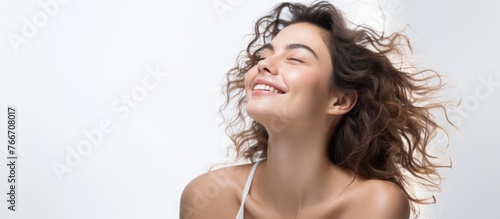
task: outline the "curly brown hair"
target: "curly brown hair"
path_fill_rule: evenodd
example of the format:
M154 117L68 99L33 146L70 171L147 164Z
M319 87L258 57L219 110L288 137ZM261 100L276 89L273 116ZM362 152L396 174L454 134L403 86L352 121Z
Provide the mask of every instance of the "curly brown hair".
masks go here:
M262 125L246 116L246 105L244 80L246 72L257 64L262 46L271 40L286 26L300 22L309 22L329 32L328 45L332 59L333 71L330 78L330 88L354 89L359 94L355 107L345 115L329 138L328 153L332 163L367 179L378 179L393 182L403 190L412 204L412 211L418 215L415 204L435 203L435 197L418 198L411 189L411 176L428 189L439 189L441 178L437 168L444 167L451 167L451 165L440 165L436 156L431 154L428 147L438 131L446 131L431 112L436 109L443 113L449 124L445 103L437 101L434 97L445 85L437 72L429 69L419 70L413 65L407 66L401 58L394 62L394 57L404 57L404 48L411 49L408 39L403 33L397 32L387 36L366 26L356 25L354 29L349 27L341 12L328 2L320 1L307 6L299 3L280 3L269 14L258 19L255 24L253 38L245 50L240 53L234 68L230 69L226 76L227 81L223 88L226 101L220 108L220 114L235 103L235 113L231 115L222 115L227 125L226 132L233 142L237 158L253 161L267 158L268 133Z

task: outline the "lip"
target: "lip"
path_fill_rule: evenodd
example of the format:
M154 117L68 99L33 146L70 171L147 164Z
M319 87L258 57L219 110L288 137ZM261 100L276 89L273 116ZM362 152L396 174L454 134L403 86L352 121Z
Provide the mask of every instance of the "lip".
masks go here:
M252 95L280 95L280 94L268 91L262 90L253 90L252 93Z
M263 79L258 79L254 80L251 86L252 89L254 88L256 84L263 84L271 86L278 89L278 90L282 92L282 94L285 94L286 92L283 88L274 83L267 81ZM265 91L264 92L260 92L264 94L270 93L275 94L277 93ZM253 93L256 91L254 90L252 90L252 94Z

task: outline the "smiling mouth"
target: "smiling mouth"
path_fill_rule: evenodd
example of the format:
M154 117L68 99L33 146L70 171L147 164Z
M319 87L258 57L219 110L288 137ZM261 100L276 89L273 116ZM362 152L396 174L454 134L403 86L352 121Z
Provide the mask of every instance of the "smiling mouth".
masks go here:
M272 92L278 94L282 94L286 93L272 86L264 84L255 84L255 85L252 91L254 91L259 90Z

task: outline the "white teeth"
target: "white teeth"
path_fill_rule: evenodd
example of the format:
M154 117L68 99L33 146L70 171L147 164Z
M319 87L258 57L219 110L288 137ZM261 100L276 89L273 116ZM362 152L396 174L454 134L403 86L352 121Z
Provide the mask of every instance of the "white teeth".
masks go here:
M272 92L279 94L280 94L279 90L275 88L268 85L262 84L257 84L254 86L254 90L264 90Z

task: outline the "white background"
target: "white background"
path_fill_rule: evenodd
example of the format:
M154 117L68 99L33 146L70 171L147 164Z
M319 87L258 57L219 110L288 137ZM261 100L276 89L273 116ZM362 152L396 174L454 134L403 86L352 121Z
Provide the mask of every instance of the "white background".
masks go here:
M0 192L0 218L177 218L181 191L191 179L207 170L212 164L223 159L224 150L229 143L217 112L222 100L220 88L227 70L231 68L239 51L245 47L253 27L252 22L272 8L278 1L213 0L183 1L109 1L73 0L66 4L58 3L58 10L47 16L38 1L22 1L2 0L0 4L0 131ZM411 24L408 33L421 61L449 77L462 95L463 105L452 113L461 130L453 135L448 153L453 160L453 169L444 171L445 180L437 204L423 212L422 218L456 219L461 218L497 218L500 174L499 116L500 104L499 40L500 2L482 1L380 0L379 5L385 12L388 30L393 30ZM7 105L18 107L18 148L16 212L7 211ZM104 134L100 142L59 180L52 166L55 162L66 165L66 157L86 139L84 132L97 129L101 120L111 121L114 130ZM352 20L382 28L376 1L340 1L333 1ZM158 67L164 74L155 88L145 91L142 82L148 75L148 66L154 70ZM126 107L121 97L144 90L143 99L136 99L134 108L128 107L129 114L113 111L112 106ZM32 23L34 15L39 20L30 36L22 34L27 20ZM25 42L17 46L10 41L13 35L26 38ZM226 12L215 10L214 4L228 7ZM483 81L494 81L488 88Z

